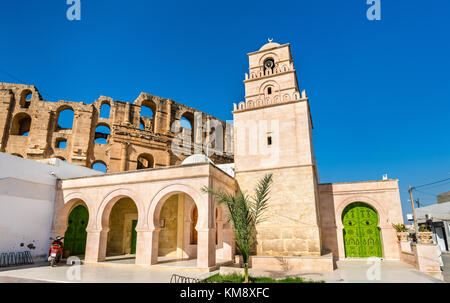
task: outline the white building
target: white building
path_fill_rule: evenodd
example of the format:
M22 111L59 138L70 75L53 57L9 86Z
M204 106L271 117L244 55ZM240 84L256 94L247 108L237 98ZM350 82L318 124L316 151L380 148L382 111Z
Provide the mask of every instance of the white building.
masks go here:
M425 207L417 208L416 210L416 214L418 222L421 223L429 222L432 227L432 231L434 234L434 239L439 246L442 251L449 251L450 239L450 202L445 202Z
M30 251L35 261L43 260L47 258L50 241L49 240L53 214L57 179L69 178L85 176L99 175L103 173L87 168L67 163L58 159L49 159L38 162L21 158L0 152L0 253L6 253Z

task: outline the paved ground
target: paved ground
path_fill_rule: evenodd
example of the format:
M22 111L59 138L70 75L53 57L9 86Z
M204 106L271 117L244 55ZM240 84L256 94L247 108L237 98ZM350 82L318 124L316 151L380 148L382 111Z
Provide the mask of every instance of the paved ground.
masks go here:
M72 283L80 282L87 283L93 283L97 282L108 283L168 283L173 273L194 278L204 278L217 272L213 272L208 274L188 271L180 271L178 272L169 270L149 269L118 267L81 266L80 276L81 280L74 280L69 277L76 277L76 273L75 268L64 265L52 268L45 264L41 264L40 266L6 270L0 271L0 281L5 283L14 282L30 283L31 282L49 282ZM321 273L305 272L265 272L273 277L280 277L286 275L297 275L314 280L322 280L333 283L368 283L375 282L398 283L428 283L443 282L416 270L414 267L404 263L393 261L381 261L379 268L379 280L376 280L377 276L375 271L370 271L374 280L369 279L367 275L369 268L374 264L369 264L364 260L346 260L337 262L338 269L332 272ZM450 258L450 255L445 256Z
M397 261L386 261L384 260L379 263L379 272L374 263L369 263L365 260L343 260L337 262L337 268L334 272L312 273L300 273L297 275L314 280L323 280L329 283L441 283L443 282L417 270L411 265Z
M450 253L443 253L442 256L443 261L444 265L444 269L443 273L444 279L446 282L450 283Z
M31 268L23 268L6 270L0 272L0 283L19 282L27 283L34 282L48 282L71 283L169 283L173 273L176 274L189 277L203 279L211 275L199 272L176 271L153 269L119 267L85 266L80 266L80 280L77 279L77 272L75 267L64 265L60 265L56 267L49 267L47 262Z

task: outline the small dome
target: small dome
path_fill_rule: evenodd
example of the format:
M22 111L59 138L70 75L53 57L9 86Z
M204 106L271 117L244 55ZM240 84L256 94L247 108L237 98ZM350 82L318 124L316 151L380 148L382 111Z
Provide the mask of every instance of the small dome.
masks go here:
M190 164L203 163L210 163L214 164L214 162L204 154L195 154L186 158L182 163L182 165Z
M270 42L261 47L259 51L271 49L276 47L280 46L280 44L272 42L271 40Z

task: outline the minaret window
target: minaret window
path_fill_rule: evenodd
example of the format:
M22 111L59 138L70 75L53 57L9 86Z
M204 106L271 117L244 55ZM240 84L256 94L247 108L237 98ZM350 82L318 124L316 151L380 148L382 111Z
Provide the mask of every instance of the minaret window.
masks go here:
M268 95L271 95L272 93L272 87L268 87L267 92Z
M266 70L270 69L272 73L273 73L275 65L274 60L271 58L264 60L264 71L266 74Z

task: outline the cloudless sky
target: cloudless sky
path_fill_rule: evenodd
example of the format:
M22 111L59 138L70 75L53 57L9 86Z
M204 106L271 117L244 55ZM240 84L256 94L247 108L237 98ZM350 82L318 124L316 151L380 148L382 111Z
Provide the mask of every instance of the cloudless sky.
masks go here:
M66 0L37 1L33 0L3 0L0 5L0 81L36 85L45 100L64 100L91 103L101 95L132 103L142 91L174 100L203 111L224 120L232 120L232 103L244 100L243 74L248 71L247 53L258 50L270 38L281 44L290 43L301 89L306 89L310 102L314 126L314 141L321 182L339 182L381 179L384 173L399 180L404 213L411 212L407 190L408 184L419 185L450 177L450 1L381 0L381 21L368 21L366 0L226 1L201 1L81 0L81 21L68 21L66 17ZM436 203L435 194L450 190L450 182L413 193L423 204Z

